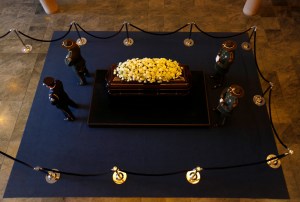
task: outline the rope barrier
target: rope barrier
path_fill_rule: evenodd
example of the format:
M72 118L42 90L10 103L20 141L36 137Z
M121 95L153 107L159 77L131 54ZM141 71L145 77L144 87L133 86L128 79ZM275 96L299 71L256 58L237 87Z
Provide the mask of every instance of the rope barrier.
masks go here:
M75 176L90 177L101 176L111 173L109 170L109 172L105 172L93 174L86 174L78 173L68 172L56 170L52 169L46 168L41 167L42 170L51 171L57 173L68 175Z
M249 29L253 29L249 37L249 39L250 41L253 35L255 31L256 32L257 27L255 26L254 26Z
M288 155L288 153L284 153L286 154L281 154L267 160L259 161L250 163L242 164L233 165L229 166L213 167L206 167L208 168L202 167L203 170L215 170L228 169L244 167L252 166L262 164L264 164L268 162L276 159L280 159Z
M20 41L25 48L26 46L26 45L23 41L19 35L17 30L13 30Z
M259 74L264 81L269 83L269 87L264 91L263 95L263 97L268 90L269 92L269 107L268 105L269 113L269 118L271 125L272 128L275 135L277 139L284 148L288 149L288 148L280 138L273 123L272 118L271 101L271 93L273 85L270 81L265 78L260 70L260 69L257 62L256 51L256 26L251 35L251 38L254 33L254 57L257 70Z
M79 31L76 23L75 24L74 23L77 34L80 40L82 38Z
M114 34L110 36L104 37L97 36L92 34L88 32L84 29L77 23L76 24L82 31L90 36L95 37L93 38L103 39L107 39L112 38L118 35L122 30L124 26L124 23L119 30L119 31Z
M125 170L122 170L122 171L127 173L128 174L140 176L166 176L175 175L183 173L186 173L188 170L177 171L175 172L155 174L151 173L153 174L147 173L141 173L133 172Z
M146 31L134 25L129 23L129 25L145 33L153 35L161 35L159 36L170 35L176 33L188 26L190 24L187 24L172 32L164 33L158 33Z
M256 66L258 72L262 79L268 83L270 83L270 81L269 81L265 78L260 70L257 62L256 51L256 32L254 29L254 59Z
M124 22L125 26L126 33L126 37L129 38L128 28L128 24L130 23Z
M19 163L25 165L25 166L30 168L33 169L35 168L31 165L23 161L17 159L5 153L0 150L0 153L6 157Z
M198 27L197 24L194 24L197 29L204 34L210 37L215 38L229 38L238 36L243 34L247 32L252 29L252 27L244 31L233 35L225 36L214 36L210 34L209 34L206 32L205 32Z
M243 34L253 29L249 39L250 41L253 35L254 37L254 57L257 70L262 79L269 83L271 85L264 91L263 96L269 90L269 117L271 125L276 137L283 147L289 150L289 153L281 154L269 159L261 161L227 166L213 167L204 167L203 170L215 170L236 168L256 165L266 163L273 160L283 158L289 154L292 154L293 151L288 149L288 148L279 137L272 120L271 99L272 83L265 78L261 72L258 65L256 55L256 27L252 27L242 32L233 35L227 36L214 36L205 32L198 27L196 23L189 23L172 32L164 33L158 33L146 31L132 24L126 22L122 24L121 28L117 32L112 35L104 37L96 36L88 32L84 29L76 22L71 22L69 29L63 36L56 39L51 40L47 40L37 39L27 35L20 31L14 30L20 39L19 33L26 37L36 41L45 42L53 42L58 41L66 37L70 32L74 23L79 38L81 38L77 26L85 33L95 38L102 39L108 39L116 36L121 33L122 29L126 26L126 30L127 38L129 38L128 31L128 25L142 32L153 35L161 35L159 36L170 35L176 33L190 25L189 40L191 36L193 25L202 33L210 37L217 38L228 38L238 36ZM0 153L6 157L19 163L36 171L40 171L45 173L45 171L49 171L62 174L68 175L88 177L106 175L112 171L92 174L88 174L69 172L55 170L47 168L39 167L35 167L25 162L15 158L1 151ZM162 176L175 175L187 172L189 170L183 170L174 172L153 174L155 173L140 173L128 171L123 171L131 175L150 176ZM12 30L11 30L6 33L0 37L2 38L8 35Z
M284 148L288 149L288 148L283 142L280 138L273 123L272 118L271 103L271 96L272 88L271 86L269 93L269 117L271 124L272 128L277 139Z
M34 170L39 171L51 171L57 173L74 176L89 177L102 176L111 173L111 171L104 172L100 173L90 174L78 173L61 171L42 167L34 167L27 163L23 161L17 159L1 151L0 152L1 154L11 159L28 167ZM214 167L202 167L203 170L217 170L228 169L244 167L252 166L262 164L264 164L268 162L276 159L280 159L285 157L290 154L289 153L285 153L276 156L267 160L260 161L243 164L232 165L228 166ZM158 176L156 177L162 176L166 176L175 175L185 173L189 170L182 170L173 172L165 173L142 173L134 172L126 170L122 170L122 171L127 173L128 174L140 176Z
M188 36L189 40L191 38L193 26L196 24L194 23L190 23L189 38Z
M11 30L8 31L8 32L1 36L0 35L0 39L5 37L6 36L11 33Z
M45 42L53 42L58 41L66 37L70 32L73 25L73 23L71 23L71 24L68 31L61 37L60 37L56 39L51 40L47 40L37 39L23 33L24 32L18 31L18 33L19 33L26 37L36 41Z

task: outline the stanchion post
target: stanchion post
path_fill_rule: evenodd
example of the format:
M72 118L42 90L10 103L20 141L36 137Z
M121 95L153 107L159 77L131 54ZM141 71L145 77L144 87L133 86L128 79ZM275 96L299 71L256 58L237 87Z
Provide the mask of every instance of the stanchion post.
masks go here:
M249 42L243 42L241 45L242 49L248 51L252 49L251 43L250 42L252 37L254 33L254 31L255 33L257 28L258 27L254 26L250 28L252 28L252 33L251 33L249 38Z
M112 177L113 181L117 184L123 184L127 179L127 173L120 171L118 167L116 166L114 166L111 170L113 171L113 175Z
M60 178L61 177L59 172L55 172L59 170L56 169L52 169L52 171L48 171L48 173L45 177L46 182L50 184L56 183Z
M86 44L87 43L87 39L83 37L82 38L78 30L77 23L75 22L72 23L75 25L75 28L77 32L79 38L77 39L76 43L78 46L82 46Z
M185 39L184 40L184 45L188 47L190 47L194 45L194 43L193 39L191 39L192 30L193 26L195 23L193 22L187 24L191 24L190 25L189 37Z
M272 82L269 82L270 85L269 86L263 93L262 95L255 95L253 98L253 102L258 106L263 106L265 104L265 100L264 96L270 89L271 91L274 85Z
M32 51L32 46L28 44L25 44L19 35L17 30L16 29L12 29L9 31L14 31L14 32L22 44L23 46L22 52L24 53L28 53Z
M268 155L266 159L267 161L267 163L271 168L276 169L280 167L281 165L281 161L275 156L277 155L271 154L269 155Z
M186 178L188 182L192 184L196 184L199 183L199 182L201 178L200 171L202 171L202 168L198 166L199 167L197 167L192 170L187 172L186 174Z
M129 37L128 29L128 25L129 23L128 22L124 22L126 30L126 35L127 37L123 40L123 44L126 46L130 46L133 45L134 41L133 39Z

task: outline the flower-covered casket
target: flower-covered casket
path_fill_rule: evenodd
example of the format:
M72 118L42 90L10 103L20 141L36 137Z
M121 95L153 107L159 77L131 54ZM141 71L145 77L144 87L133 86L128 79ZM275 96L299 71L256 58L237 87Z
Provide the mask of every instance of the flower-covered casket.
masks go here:
M117 65L113 65L108 69L106 77L107 85L107 92L111 95L140 95L177 96L175 95L181 96L188 95L192 86L191 83L191 74L187 65L180 65L177 61L173 61L169 59L163 58L144 58L142 59L136 58L132 59L128 59L126 62L121 62Z

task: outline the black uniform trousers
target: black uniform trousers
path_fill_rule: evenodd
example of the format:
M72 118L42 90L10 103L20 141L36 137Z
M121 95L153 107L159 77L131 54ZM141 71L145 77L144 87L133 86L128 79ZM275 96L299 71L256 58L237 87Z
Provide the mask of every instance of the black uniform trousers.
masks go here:
M61 110L66 118L70 120L75 120L75 117L72 112L69 108L69 106L70 106L74 108L78 108L78 106L73 100L72 101L66 93L62 101L61 102L56 104L56 107Z

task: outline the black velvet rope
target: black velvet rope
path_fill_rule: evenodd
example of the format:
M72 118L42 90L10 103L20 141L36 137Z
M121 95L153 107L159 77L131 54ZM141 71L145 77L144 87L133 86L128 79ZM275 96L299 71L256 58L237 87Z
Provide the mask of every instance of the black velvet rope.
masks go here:
M78 30L77 24L75 22L75 27L77 34L79 38L80 40L81 38L81 36Z
M269 95L269 117L271 124L272 128L277 139L284 148L288 149L288 148L283 142L280 138L273 123L272 118L271 103L271 96L272 88L270 88Z
M146 31L132 24L128 24L131 26L145 33L153 35L158 35L162 36L166 35L170 35L178 32L189 25L190 24L187 24L174 31L166 33L158 33Z
M0 152L1 154L10 159L15 161L28 167L32 169L33 169L35 168L31 165L23 161L17 159L1 151Z
M280 159L288 155L286 154L282 154L278 155L267 160L268 159L261 161L255 162L243 164L233 165L229 166L213 167L206 167L206 168L204 167L201 169L206 170L214 170L229 169L243 167L253 166L256 165L263 164L276 159Z
M253 29L249 37L249 39L250 41L253 35L255 31L256 33L256 27L252 27ZM250 29L251 29L251 28L250 27Z
M127 40L129 38L128 27L128 23L125 23L125 25Z
M254 31L254 58L257 70L258 71L260 76L261 76L263 80L269 83L271 82L267 80L263 75L260 70L257 62L256 51L256 31Z
M191 23L189 34L189 39L190 39L192 34L192 30L194 23Z
M56 39L51 40L47 40L37 39L27 35L20 31L17 32L19 33L26 37L36 41L45 42L53 42L58 41L64 38L69 34L71 29L73 25L74 24L71 24L68 31L61 37L60 37Z
M271 87L270 81L265 78L259 68L256 57L256 32L254 29L254 57L256 66L259 73L259 74L264 81L269 83L270 86L267 88L263 95L269 90L269 118L271 125L272 128L277 139L284 148L288 149L288 148L280 138L273 123L272 119L271 102L271 97L272 85Z
M243 34L247 32L253 28L250 28L244 31L233 35L223 36L214 36L210 34L209 34L206 32L205 32L198 27L197 24L194 24L197 29L204 34L210 37L215 38L229 38L238 36Z
M233 165L229 166L213 167L202 167L203 170L215 170L230 169L235 168L252 166L260 164L263 164L276 159L280 159L288 155L288 153L284 153L286 154L281 154L266 160L255 162L244 164ZM74 176L88 177L92 177L106 175L110 173L112 171L93 174L88 174L69 172L61 171L47 168L39 167L40 168L36 171L49 171L62 174ZM128 174L140 176L158 176L156 177L163 176L167 176L180 174L188 172L190 170L183 170L174 172L166 173L156 173L158 174L150 173L141 173L133 172L126 170L120 170ZM1 154L15 161L35 170L36 170L36 168L27 163L17 159L1 151L0 152Z
M263 92L262 96L264 96L272 87L270 84L267 89Z
M57 173L68 175L75 176L90 177L100 176L105 175L111 173L111 171L107 172L98 173L92 174L84 174L80 173L68 172L56 170L47 168L41 168L42 170L51 171Z
M3 38L9 34L10 34L11 31L8 31L8 32L1 36L0 35L0 39Z
M128 174L140 176L165 176L176 175L181 173L185 173L189 170L175 171L177 172L163 173L159 173L155 174L151 173L141 173L133 172L126 170L120 170Z
M103 39L107 39L112 38L118 35L122 30L124 26L124 23L119 30L119 31L114 34L110 36L104 37L97 36L90 33L85 30L77 23L75 24L84 32L90 36L95 37L93 38Z

